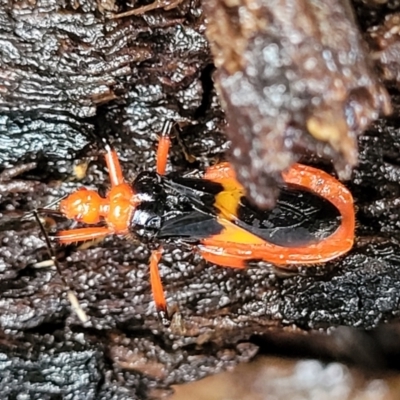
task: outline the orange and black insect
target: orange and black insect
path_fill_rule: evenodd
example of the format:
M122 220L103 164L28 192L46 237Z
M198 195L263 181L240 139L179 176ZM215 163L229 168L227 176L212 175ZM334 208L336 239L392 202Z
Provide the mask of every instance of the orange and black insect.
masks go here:
M329 174L315 168L299 164L293 165L283 176L284 183L276 207L269 211L260 210L250 204L246 199L244 190L237 180L230 163L222 163L209 168L202 178L174 177L165 173L170 143L170 131L173 123L169 122L164 125L158 148L156 172L142 171L131 184L125 181L117 155L110 145L105 145L105 158L110 177L111 187L106 197L102 197L95 191L82 188L71 194L60 202L60 211L65 217L91 226L103 222L103 226L93 226L61 231L55 237L62 244L91 240L113 234L122 235L130 234L154 244L150 260L150 278L153 295L157 310L165 322L167 314L167 307L158 267L163 243L173 240L191 244L206 260L221 266L237 268L244 268L250 260L260 260L283 267L295 264L309 265L329 261L349 251L353 245L355 224L353 200L349 190Z

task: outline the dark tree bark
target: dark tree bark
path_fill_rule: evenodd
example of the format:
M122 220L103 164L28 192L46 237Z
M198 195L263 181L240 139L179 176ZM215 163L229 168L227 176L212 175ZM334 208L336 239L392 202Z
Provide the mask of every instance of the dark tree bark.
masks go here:
M169 169L182 173L200 169L220 158L227 147L222 134L225 122L212 82L212 61L204 35L204 17L199 3L184 1L170 10L159 9L124 19L111 19L97 3L55 2L1 3L0 11L0 160L3 170L0 185L0 390L2 397L11 399L23 394L33 399L128 399L160 397L169 391L170 385L199 379L250 359L259 351L271 353L271 346L281 351L294 337L287 339L286 332L302 339L307 331L331 328L339 325L371 329L386 321L398 319L400 297L399 222L400 168L398 119L380 120L359 140L360 160L349 186L356 198L358 223L356 245L352 251L340 260L285 276L269 265L238 271L210 265L189 249L171 245L166 250L160 267L171 311L175 311L171 327L164 328L157 318L152 300L148 274L149 249L145 245L122 238L111 237L87 249L74 246L56 248L64 277L75 292L90 320L84 325L71 309L63 282L54 268L38 268L36 264L49 258L39 229L32 218L22 218L25 212L44 206L83 185L97 187L104 192L109 184L100 151L99 138L106 136L117 148L128 180L139 171L153 168L157 133L166 119L176 119L181 129L180 139L197 160L193 166L187 163L178 140L174 140ZM348 345L339 356L345 359L354 349ZM90 165L84 178L79 181L80 172L85 165ZM312 337L304 336L311 349L315 350ZM115 12L117 5L107 3L108 10ZM57 220L58 227L66 227L69 223ZM356 353L351 360L361 362Z

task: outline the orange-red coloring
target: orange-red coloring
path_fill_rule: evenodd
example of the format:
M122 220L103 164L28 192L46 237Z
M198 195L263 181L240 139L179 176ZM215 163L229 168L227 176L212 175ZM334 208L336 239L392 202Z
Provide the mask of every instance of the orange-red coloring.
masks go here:
M295 264L309 265L329 261L346 253L351 249L354 239L355 220L353 200L349 190L337 180L321 170L296 163L283 175L284 184L276 208L268 211L259 210L246 200L244 189L237 180L230 164L222 163L209 168L202 178L177 178L165 174L170 141L169 132L173 124L167 123L161 136L157 156L157 172L141 172L132 183L125 182L117 154L109 145L105 146L106 153L105 157L112 187L104 199L94 190L80 189L60 202L60 211L66 217L88 225L94 225L103 222L102 226L91 226L57 232L57 239L64 244L89 240L112 234L122 235L131 234L152 241L155 249L150 259L150 274L152 291L157 309L165 321L167 307L158 267L162 252L162 244L171 240L191 243L209 262L226 267L243 268L252 260L261 260L283 267Z

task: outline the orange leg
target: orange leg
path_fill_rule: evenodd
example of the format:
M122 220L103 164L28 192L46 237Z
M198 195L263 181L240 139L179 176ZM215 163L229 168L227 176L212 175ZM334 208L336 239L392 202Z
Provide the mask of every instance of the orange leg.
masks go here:
M167 305L161 279L159 272L158 264L161 258L162 252L162 246L156 250L153 251L150 257L150 280L152 291L153 297L156 307L156 309L160 318L164 325L169 325L169 320L167 310Z
M92 240L106 236L113 233L112 231L105 227L93 227L89 228L81 228L61 231L56 234L56 237L59 242L63 244L67 244L85 241Z
M111 185L113 187L118 185L124 183L124 179L122 169L116 151L107 143L105 146L106 153L105 158L109 174Z
M168 156L171 142L170 135L171 130L173 125L173 121L165 121L160 137L156 156L156 160L157 166L156 164L157 173L161 175L165 174Z

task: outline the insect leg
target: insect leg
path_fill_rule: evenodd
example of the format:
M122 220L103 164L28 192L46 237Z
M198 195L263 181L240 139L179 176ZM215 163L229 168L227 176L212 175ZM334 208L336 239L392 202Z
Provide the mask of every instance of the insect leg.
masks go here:
M150 279L153 297L159 317L162 322L164 326L169 326L170 322L167 311L167 305L159 271L158 264L161 258L162 252L162 246L156 250L153 251L150 257Z
M122 170L117 153L105 139L104 141L104 147L106 151L105 157L106 163L108 170L111 184L111 188L112 187L116 186L125 182L124 179Z
M105 227L89 227L87 228L82 228L67 230L60 231L56 234L56 238L60 243L64 244L68 244L85 241L92 240L104 237L112 233L109 228Z
M164 124L162 130L159 141L157 150L156 159L156 169L158 174L163 175L165 174L168 156L169 151L171 143L170 135L174 122L168 119Z

